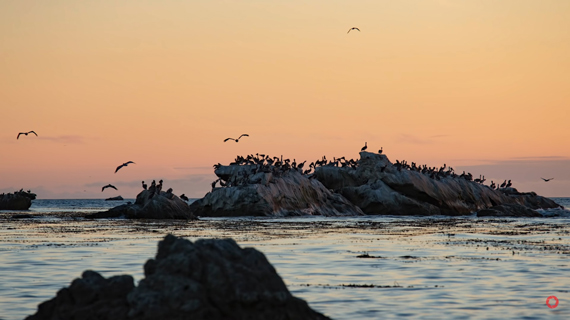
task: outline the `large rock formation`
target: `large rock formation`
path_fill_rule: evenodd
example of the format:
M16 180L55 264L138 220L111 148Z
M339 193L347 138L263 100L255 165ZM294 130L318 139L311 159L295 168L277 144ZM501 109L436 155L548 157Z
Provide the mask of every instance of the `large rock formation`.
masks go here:
M27 320L68 319L127 320L176 319L211 320L223 319L227 320L304 319L308 320L329 319L323 315L311 309L306 302L291 295L283 281L262 253L252 248L241 249L232 239L218 240L199 240L194 243L169 235L159 243L158 252L155 259L148 260L144 267L145 278L135 287L131 276L126 275L113 277L106 279L94 271L85 271L80 279L75 279L68 288L61 289L54 298L39 305L37 313L27 318Z
M315 179L310 179L296 170L289 170L280 173L266 172L256 172L256 166L250 165L232 165L218 167L215 172L222 181L226 181L231 186L219 187L215 188L203 198L191 203L192 212L198 216L288 216L311 215L334 216L344 216L363 215L362 211L340 195L332 192Z
M122 217L130 219L197 219L191 212L187 203L171 192L152 192L145 189L137 195L135 203L129 203L117 206L107 211L86 215L86 218L99 218Z
M32 204L32 200L36 199L36 194L29 191L20 190L13 193L4 194L0 194L0 210L28 210Z
M330 165L321 166L317 168L314 175L323 185L340 193L347 199L360 208L367 214L400 215L462 215L504 204L517 204L531 209L548 208L556 208L560 206L551 200L532 193L519 193L513 188L493 189L488 186L463 178L449 171L439 171L430 175L418 169L413 170L391 163L386 155L366 152L361 152L357 167L341 167Z

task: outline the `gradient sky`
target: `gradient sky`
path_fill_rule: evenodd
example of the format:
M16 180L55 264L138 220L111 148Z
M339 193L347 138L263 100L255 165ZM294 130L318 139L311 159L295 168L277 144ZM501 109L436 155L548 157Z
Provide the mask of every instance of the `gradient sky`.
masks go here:
M39 198L103 198L119 195L132 199L140 189L140 180L165 179L165 187L192 197L203 197L214 178L212 164L227 164L239 154L264 153L310 162L325 156L355 158L366 140L371 151L382 147L392 161L404 159L431 166L446 164L499 182L509 178L520 191L534 191L547 196L570 196L570 131L568 127L570 104L570 1L526 0L453 1L449 0L294 1L163 1L137 0L107 1L7 0L0 3L0 193L23 188L36 192ZM227 137L237 137L243 132L251 135L237 143L222 141ZM137 163L114 174L115 167L129 159ZM17 132L34 130L40 135L16 138ZM120 189L100 191L109 182ZM363 32L346 32L355 25ZM545 184L539 177L556 179Z

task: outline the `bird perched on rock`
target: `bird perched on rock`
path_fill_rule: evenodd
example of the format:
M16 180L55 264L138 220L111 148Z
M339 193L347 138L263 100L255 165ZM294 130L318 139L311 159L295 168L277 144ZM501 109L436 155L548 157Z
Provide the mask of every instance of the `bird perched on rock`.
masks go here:
M115 173L123 167L128 166L126 165L133 163L131 164L136 164L132 161L128 161L117 167Z
M19 136L22 135L22 134L27 136L28 134L32 133L36 135L37 136L38 136L37 133L33 132L35 131L30 131L28 132L21 132L17 135L17 139L19 139Z
M147 190L147 183L146 185L144 181L142 181L142 186L144 190Z
M365 151L367 148L367 142L365 142L365 146L361 148L361 151Z
M541 177L541 179L545 181L546 182L547 182L554 179L555 178L551 178L547 179Z
M116 190L118 190L116 187L110 184L107 185L102 187L102 191L103 193L104 189L108 188L112 188Z
M239 139L245 136L248 137L250 136L247 134L243 134L241 135L236 139L232 138L227 138L223 141L225 142L229 140L234 140L236 143L239 142Z
M383 148L382 146L378 152L380 154L384 153L383 152Z
M349 31L356 30L358 31L361 32L359 28L355 27L350 28L347 33L347 34L351 32Z
M185 201L188 201L189 199L185 194L181 194L183 195L180 195L180 198Z

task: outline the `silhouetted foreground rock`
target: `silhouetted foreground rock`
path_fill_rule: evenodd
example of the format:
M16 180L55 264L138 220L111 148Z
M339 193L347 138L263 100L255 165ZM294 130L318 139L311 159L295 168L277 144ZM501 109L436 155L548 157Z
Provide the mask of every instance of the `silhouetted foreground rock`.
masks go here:
M86 218L100 218L123 217L131 219L197 219L190 211L188 204L177 196L169 192L152 193L148 190L144 190L137 195L134 205L130 202L113 208L107 211L86 215Z
M148 260L144 267L145 277L136 288L130 275L117 276L106 279L94 271L85 271L80 279L74 279L69 288L62 288L54 298L39 305L37 313L25 319L30 320L59 319L138 320L163 319L175 320L182 319L204 320L231 319L241 320L292 319L329 319L323 315L311 309L305 301L291 295L286 286L273 267L262 253L252 248L241 249L232 239L218 240L199 240L194 243L168 234L159 244L156 258Z
M30 202L36 198L36 194L29 191L20 190L13 193L4 194L0 194L0 210L28 210L33 202Z
M418 170L406 170L391 163L386 155L366 152L360 152L361 157L356 168L347 167L327 166L318 167L315 172L316 178L328 188L336 191L368 214L401 215L463 215L504 204L517 204L531 209L548 208L556 208L561 207L552 200L531 193L519 193L513 188L506 188L495 190L485 185L461 177L448 171L441 171L431 175L425 174Z
M193 202L190 206L193 213L198 216L288 216L311 215L334 216L346 216L363 215L362 211L340 195L332 192L326 188L317 180L308 178L297 171L288 171L278 176L271 173L262 172L254 173L255 166L245 166L234 165L219 167L215 172L221 179L231 181L242 181L233 186L215 188L203 198Z

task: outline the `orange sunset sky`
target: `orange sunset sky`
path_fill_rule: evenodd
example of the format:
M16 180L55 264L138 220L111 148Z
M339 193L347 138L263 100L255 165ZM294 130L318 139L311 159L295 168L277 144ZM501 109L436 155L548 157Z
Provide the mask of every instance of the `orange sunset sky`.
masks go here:
M310 162L325 156L355 158L366 141L373 152L382 147L389 158L433 166L447 165L499 182L509 178L520 191L533 191L546 196L570 196L570 30L570 1L532 0L453 1L449 0L295 1L224 1L136 0L107 1L7 0L0 3L0 193L29 188L41 198L103 198L119 195L133 199L141 189L140 180L165 179L165 188L174 187L174 193L202 198L214 179L212 164L227 164L238 155L261 153ZM222 140L244 133L251 135L237 143ZM40 135L16 138L18 132L31 130ZM115 167L129 160L136 162L114 174ZM101 186L112 183L120 189L101 192ZM556 179L545 184L539 177ZM346 32L353 26L362 31Z

